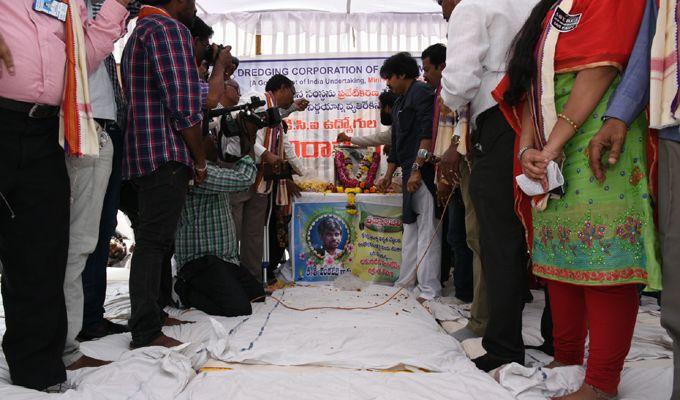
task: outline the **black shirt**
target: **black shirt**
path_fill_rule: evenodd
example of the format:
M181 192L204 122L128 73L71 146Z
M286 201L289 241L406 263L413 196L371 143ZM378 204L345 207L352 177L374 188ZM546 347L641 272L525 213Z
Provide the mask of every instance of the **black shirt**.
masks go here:
M407 192L407 182L410 177L412 165L416 160L422 139L432 139L433 120L435 93L427 84L419 81L414 81L405 94L398 98L392 112L393 119L392 132L392 146L388 158L388 162L400 165L403 172L403 222L407 224L415 222L417 215L412 209L411 202L412 194ZM436 190L434 179L434 167L429 163L420 168L423 182L434 196Z

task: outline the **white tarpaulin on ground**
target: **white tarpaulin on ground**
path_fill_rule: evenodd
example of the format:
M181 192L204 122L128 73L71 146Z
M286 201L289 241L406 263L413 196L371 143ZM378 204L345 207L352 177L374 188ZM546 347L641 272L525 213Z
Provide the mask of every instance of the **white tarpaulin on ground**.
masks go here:
M117 361L105 367L68 372L68 381L76 387L63 395L50 395L11 385L6 362L0 352L0 400L79 399L132 400L155 399L209 400L214 398L300 400L313 399L392 400L453 398L466 400L511 399L514 392L520 400L542 400L566 387L575 387L583 371L576 368L562 368L547 375L535 369L507 369L499 385L489 376L474 368L457 342L446 335L418 303L409 297L371 311L332 311L298 312L273 309L273 302L255 304L254 315L234 318L210 317L197 310L169 310L172 316L197 323L163 328L165 333L191 345L179 351L159 347L129 351L130 334L115 335L83 344L82 349L88 356ZM660 349L656 360L627 362L619 389L621 400L664 400L669 398L672 385L672 363ZM373 305L393 288L371 288L356 292L337 292L330 288L298 288L276 294L294 306L325 305ZM667 339L658 330L658 306L644 297L641 312L649 316L638 320L632 353L644 345L644 339L655 341L657 348L664 349ZM129 315L129 300L126 281L109 282L106 305L107 318L117 318ZM525 339L532 343L540 324L540 311L544 305L539 292L534 292L535 300L524 314ZM360 366L378 367L400 363L449 371L428 373L380 372L363 370ZM233 353L256 363L315 364L306 366L250 365L210 361L204 371L195 373L208 357L237 360ZM110 269L109 277L122 278L119 269ZM250 351L238 351L246 344L254 343ZM323 367L327 360L341 368ZM442 317L458 315L439 310ZM0 318L0 332L4 331L4 320ZM543 355L544 363L551 359Z
M89 356L117 361L101 368L69 372L69 381L76 388L60 396L65 399L203 399L216 395L247 399L258 398L250 393L276 393L278 399L330 398L345 399L350 391L358 395L352 399L401 398L397 395L385 397L388 393L419 394L417 398L438 400L443 392L461 399L478 400L487 399L490 392L494 399L512 399L492 378L474 367L456 341L445 333L435 321L415 299L404 292L386 305L372 310L341 311L337 310L291 311L269 299L267 303L257 305L252 316L230 318L210 317L198 311L171 310L171 316L197 323L163 328L165 333L191 345L178 349L149 348L129 351L130 334L115 335L83 344L82 351ZM327 287L295 287L275 292L276 296L296 307L317 306L368 306L381 303L397 289L375 285L360 291L344 291ZM224 376L200 374L197 380L194 371L204 364L208 357L224 361L251 364L270 364L275 370L266 372L240 371ZM20 400L47 397L36 392L10 385L6 365L3 358L0 363L0 397L4 400ZM393 373L364 371L394 368L405 370L406 366L428 370L434 373ZM313 366L303 374L275 369L290 365ZM114 302L120 306L126 302L126 295L115 288L118 298ZM313 370L318 367L337 367L332 372ZM276 381L285 381L287 385L271 385Z

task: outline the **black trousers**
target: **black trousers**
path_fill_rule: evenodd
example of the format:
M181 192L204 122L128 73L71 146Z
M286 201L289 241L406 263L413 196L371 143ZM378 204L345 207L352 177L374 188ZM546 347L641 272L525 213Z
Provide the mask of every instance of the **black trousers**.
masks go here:
M166 306L176 306L172 299L172 258L174 254L174 241L163 258L163 263L161 269L161 278L160 289L158 299L158 303L164 320L167 315L163 310ZM119 209L125 213L131 221L131 225L134 231L135 225L139 218L138 207L138 192L135 185L130 181L123 181L120 193L120 202Z
M110 124L107 129L114 148L112 168L102 209L98 242L94 252L89 255L85 268L82 275L84 298L83 331L91 331L97 328L104 318L104 306L107 283L107 274L106 270L108 261L110 239L114 235L117 224L117 212L119 207L121 186L121 175L123 151L123 133L117 124Z
M6 328L2 344L13 384L39 390L65 381L66 375L62 359L67 327L67 322L63 286L67 257L69 234L69 202L70 190L63 149L58 144L58 118L33 119L24 114L0 109L0 192L6 200L0 197L0 256L4 269L1 282Z
M175 290L184 305L193 307L211 315L230 317L252 314L251 302L264 296L263 286L249 273L247 268L229 263L215 256L205 256L185 264L178 273L178 279L175 285Z
M174 247L175 235L179 219L185 203L191 171L186 165L173 161L165 164L149 175L132 179L124 185L121 201L121 208L132 220L136 243L131 263L130 282L131 315L129 323L132 335L132 346L137 347L146 345L159 335L166 316L162 309L167 301L166 296L161 294L162 276L169 276L168 261Z
M443 288L449 279L451 274L451 270L454 265L455 256L449 242L446 237L441 242L441 272L440 281ZM444 214L441 230L443 232L448 232L450 228L450 214L448 209L442 211ZM455 276L454 278L454 288L455 286Z
M480 115L477 120L477 127L471 137L473 152L473 163L470 185L470 192L480 227L480 244L484 278L486 282L489 314L489 322L483 341L483 346L490 356L524 364L524 346L522 336L522 313L524 306L524 297L528 289L527 275L528 259L523 227L514 210L513 171L515 133L506 121L497 106Z
M454 269L453 273L455 292L455 296L459 299L466 302L472 302L474 297L473 266L473 253L467 244L467 237L465 219L465 209L460 188L456 188L454 192L448 208L448 223L446 241L442 241L449 244L450 249L449 253L454 261ZM444 259L444 253L442 253L442 259Z

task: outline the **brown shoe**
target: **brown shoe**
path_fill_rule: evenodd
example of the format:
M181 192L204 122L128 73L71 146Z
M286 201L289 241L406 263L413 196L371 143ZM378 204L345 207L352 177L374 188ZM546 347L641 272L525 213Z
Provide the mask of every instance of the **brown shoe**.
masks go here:
M165 335L162 333L146 345L141 345L137 346L131 343L130 348L135 349L145 347L159 346L169 348L175 347L183 344L183 343L175 339Z
M98 367L106 365L111 363L111 361L106 361L93 358L83 355L77 360L66 368L68 370L77 370L82 368L93 367Z

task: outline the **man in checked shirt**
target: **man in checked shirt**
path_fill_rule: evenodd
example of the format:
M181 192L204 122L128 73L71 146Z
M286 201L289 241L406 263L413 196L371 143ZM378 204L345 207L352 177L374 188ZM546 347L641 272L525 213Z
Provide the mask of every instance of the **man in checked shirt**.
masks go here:
M136 27L125 48L122 60L123 87L128 101L128 119L124 142L123 179L127 179L136 195L133 226L136 240L136 248L132 260L130 278L131 316L129 321L133 348L156 345L171 347L178 345L178 341L162 334L161 329L168 320L159 303L162 267L173 246L178 221L185 202L190 179L198 186L205 180L207 171L202 139L202 109L201 88L189 30L196 13L195 0L144 0Z
M184 305L196 308L209 314L228 317L252 314L251 302L264 297L263 287L247 269L240 265L237 236L230 204L230 194L247 191L254 182L257 174L257 169L252 152L236 162L232 168L221 168L217 162L217 149L213 136L207 136L204 141L208 168L206 180L200 185L190 189L180 220L175 241L175 256L179 270L175 290Z

